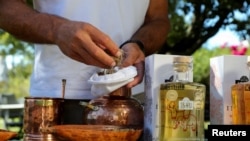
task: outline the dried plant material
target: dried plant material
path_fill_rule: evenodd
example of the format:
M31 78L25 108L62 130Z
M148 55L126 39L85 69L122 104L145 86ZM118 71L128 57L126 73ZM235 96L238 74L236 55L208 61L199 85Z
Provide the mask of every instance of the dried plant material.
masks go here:
M112 74L117 72L117 70L115 68L119 67L122 63L123 60L125 56L125 52L124 54L123 50L119 50L123 53L121 53L121 56L117 57L113 57L114 61L115 59L116 64L117 65L109 69L104 69L103 72L98 73L101 75Z
M62 137L70 141L137 141L141 134L142 130L143 129L128 128L119 126L105 125L56 125L56 126L49 127L47 131L59 137Z
M116 61L116 66L120 66L122 62L125 57L125 54L123 50L119 50L121 51L121 56L117 57L114 57L115 63Z
M6 130L0 129L0 141L7 141L17 136L17 133L15 132L10 131Z

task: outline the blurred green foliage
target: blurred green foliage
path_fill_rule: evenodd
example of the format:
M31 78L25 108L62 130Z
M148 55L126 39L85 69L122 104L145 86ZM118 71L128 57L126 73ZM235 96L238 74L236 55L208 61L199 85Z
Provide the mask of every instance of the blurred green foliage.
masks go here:
M6 59L8 57L12 57L13 60L11 62L7 62L12 65L11 69L8 69L7 76L8 76L8 80L3 82L0 82L0 94L4 93L7 94L11 94L9 93L15 94L17 98L21 98L27 96L29 93L29 87L30 83L29 81L30 75L32 71L34 55L33 56L34 50L32 44L16 39L16 38L7 32L4 32L4 31L0 29L0 56L1 56ZM18 62L16 61L14 60L18 60Z
M13 64L13 68L9 69L7 73L8 77L8 80L4 82L0 82L0 94L4 94L2 93L9 94L15 94L17 98L22 98L29 95L30 77L32 70L33 64L31 63L19 63L14 65Z

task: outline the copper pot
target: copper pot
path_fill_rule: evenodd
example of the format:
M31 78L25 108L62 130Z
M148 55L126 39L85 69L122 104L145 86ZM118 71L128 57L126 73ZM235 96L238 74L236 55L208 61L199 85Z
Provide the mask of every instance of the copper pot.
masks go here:
M80 104L86 107L83 117L83 123L85 124L100 125L110 125L127 126L131 126L143 128L143 120L144 116L143 108L139 101L133 98L131 98L131 89L129 89L124 86L120 88L107 95L92 100L88 103L82 102Z
M55 125L60 125L62 121L62 115L61 117L62 111L62 107L63 99L59 98L36 97L35 97L26 97L25 99L24 120L24 141L57 141L57 139L51 134L44 133L42 132L43 128L46 128Z

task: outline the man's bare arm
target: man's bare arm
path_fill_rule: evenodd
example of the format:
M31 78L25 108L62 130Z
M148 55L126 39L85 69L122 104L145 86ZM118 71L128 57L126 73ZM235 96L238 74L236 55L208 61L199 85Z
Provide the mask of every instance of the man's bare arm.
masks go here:
M144 23L138 31L133 35L131 39L133 41L126 42L122 45L122 49L128 54L121 65L124 67L132 65L136 66L138 74L137 75L134 79L133 81L128 84L127 85L128 88L131 88L138 84L142 82L144 74L144 64L145 56L148 56L158 51L165 41L169 30L168 9L167 1L165 0L150 0L150 4L146 16ZM140 46L144 46L143 53Z
M151 54L156 52L162 46L166 39L168 31L170 26L168 16L168 8L167 1L165 0L150 0L150 4L149 7L144 24L134 35L132 38L132 39L137 40L139 40L144 44L145 48L145 55L147 56Z
M2 28L6 31L10 33L20 39L25 41L39 43L54 43L55 39L55 35L52 33L55 33L60 24L61 24L67 21L67 20L57 16L40 13L36 11L30 7L22 0L0 0L0 28Z
M53 15L44 13L40 13L36 11L30 7L22 0L0 0L0 28L1 28L22 40L34 43L41 43L54 44L58 45L62 52L69 57L80 62L90 65L98 66L104 68L109 68L115 65L115 60L110 56L116 56L118 57L121 53L116 45L109 36L105 34L90 24L83 22L71 21L67 19Z

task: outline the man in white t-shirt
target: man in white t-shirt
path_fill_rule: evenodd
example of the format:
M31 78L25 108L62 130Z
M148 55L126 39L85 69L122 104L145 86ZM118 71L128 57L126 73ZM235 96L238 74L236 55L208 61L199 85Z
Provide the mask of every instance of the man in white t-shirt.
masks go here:
M19 39L35 44L35 62L31 80L30 95L38 97L61 97L61 79L67 79L65 99L89 99L93 98L90 92L90 84L86 82L94 72L101 68L109 68L116 65L112 56L119 56L121 53L118 47L122 45L122 49L126 53L126 57L122 64L123 67L134 65L137 69L138 74L133 81L126 85L129 89L142 82L144 73L144 61L145 57L154 53L162 46L165 41L169 28L167 0L33 0L34 9L27 5L24 0L0 0L0 27L13 35Z
M20 39L29 42L35 43L35 60L34 69L31 79L31 87L30 95L35 96L40 96L61 97L61 80L66 79L67 81L65 98L74 99L91 99L90 86L87 81L90 77L97 69L97 67L105 68L109 68L115 65L115 62L111 56L119 56L120 53L118 47L127 40L133 40L122 46L128 56L122 65L124 67L134 65L138 68L138 76L130 83L127 86L131 88L141 82L143 78L143 65L145 57L157 51L165 41L169 27L167 15L167 0L71 0L33 0L34 10L28 6L23 0L0 0L0 27ZM143 48L144 54L140 48Z

